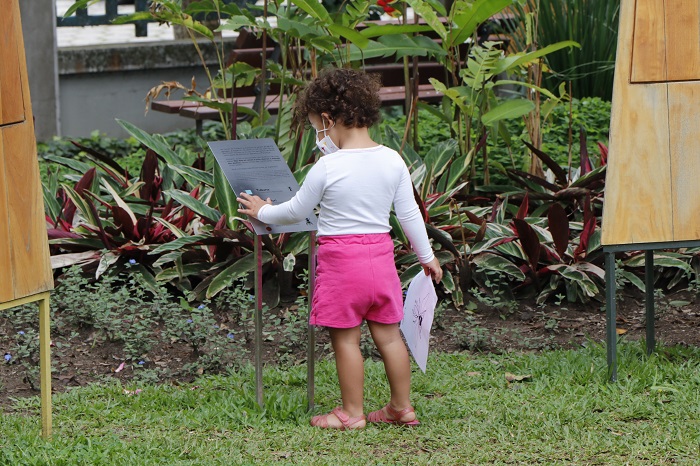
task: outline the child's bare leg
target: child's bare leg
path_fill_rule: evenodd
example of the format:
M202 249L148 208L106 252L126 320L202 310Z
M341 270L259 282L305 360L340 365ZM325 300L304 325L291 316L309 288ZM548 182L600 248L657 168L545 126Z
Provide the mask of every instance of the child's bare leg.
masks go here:
M410 406L410 382L411 374L409 356L404 342L401 337L398 324L383 324L371 321L367 321L373 339L382 357L390 386L391 394L390 406L396 411L400 411ZM407 422L413 421L416 417L415 412L408 412L403 415L400 421ZM393 419L389 413L386 413L389 419Z
M343 405L343 412L351 417L363 416L364 361L360 349L360 326L347 329L329 328L331 341L335 353L336 365ZM333 419L328 420L333 425L339 426L340 424L335 415L331 415Z

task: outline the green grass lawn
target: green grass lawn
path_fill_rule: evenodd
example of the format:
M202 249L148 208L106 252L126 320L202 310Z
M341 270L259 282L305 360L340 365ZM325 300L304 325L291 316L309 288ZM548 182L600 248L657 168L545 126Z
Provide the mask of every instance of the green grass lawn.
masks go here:
M203 378L190 386L93 386L54 396L54 437L49 443L40 439L39 399L18 400L15 413L0 416L0 464L24 465L259 464L456 465L469 464L698 464L700 453L700 348L662 348L648 359L639 343L622 343L619 348L619 383L607 383L604 346L593 344L575 351L554 351L538 354L431 355L427 375L416 370L413 381L413 400L422 425L416 428L368 425L363 431L325 431L309 427L305 396L305 366L280 370L269 368L265 371L265 409L256 407L253 370ZM322 362L317 369L317 407L324 412L339 403L333 362ZM366 380L367 411L379 408L386 400L388 389L381 363L367 361ZM506 382L506 373L531 377L519 382ZM124 390L144 389L139 394L129 395Z

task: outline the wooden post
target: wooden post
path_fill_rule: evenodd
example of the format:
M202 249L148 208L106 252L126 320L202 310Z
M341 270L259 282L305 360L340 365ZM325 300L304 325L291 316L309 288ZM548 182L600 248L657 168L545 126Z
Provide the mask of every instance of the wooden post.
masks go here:
M43 202L43 196L39 174L34 128L18 0L9 0L0 19L0 310L39 301L42 426L42 434L47 439L51 434L51 386L49 316L49 291L54 287L50 262Z
M49 438L52 433L52 413L51 390L50 335L50 327L49 302L50 292L46 292L35 295L7 302L0 302L0 310L8 309L34 302L39 302L39 328L40 350L40 388L42 427L42 437Z
M696 244L700 238L700 182L700 96L700 2L696 0L621 0L610 131L610 138L601 239L606 255L606 274L614 273L613 250L646 250L646 283L647 350L652 351L655 345L653 298L653 250L678 247L684 244ZM608 361L613 380L616 374L615 335L615 296L608 292ZM614 285L614 276L608 276L606 282Z

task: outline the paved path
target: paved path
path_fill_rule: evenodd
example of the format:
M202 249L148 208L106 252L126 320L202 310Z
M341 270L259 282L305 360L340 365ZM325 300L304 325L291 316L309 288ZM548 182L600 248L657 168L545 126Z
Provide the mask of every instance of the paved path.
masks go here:
M57 46L60 47L128 43L170 40L174 38L172 28L167 25L160 25L156 23L148 23L148 37L135 37L135 26L130 25L89 26L85 27L57 27ZM55 0L56 14L61 17L75 1L69 0ZM98 2L88 8L89 14L98 15L105 13L105 2ZM120 5L118 10L120 14L134 13L134 5ZM232 31L223 31L224 37L237 35Z

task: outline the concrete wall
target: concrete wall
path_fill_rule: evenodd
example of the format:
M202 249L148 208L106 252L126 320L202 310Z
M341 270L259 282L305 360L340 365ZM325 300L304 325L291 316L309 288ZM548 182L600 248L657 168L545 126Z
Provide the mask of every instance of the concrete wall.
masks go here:
M197 89L202 91L208 87L208 82L195 47L189 40L122 44L106 46L66 47L57 48L56 33L55 0L21 0L20 4L30 91L35 121L35 133L38 140L47 140L56 135L71 137L87 136L96 129L114 138L127 135L116 122L117 118L126 120L149 132L165 132L194 126L194 121L171 115L154 112L145 113L145 96L150 89L164 81L178 81L189 87L193 77L197 83ZM216 52L208 41L200 45L206 62L215 74L217 68ZM225 39L225 49L230 49L235 39ZM180 98L180 93L172 98Z
M96 129L112 137L122 137L127 135L115 120L120 119L128 121L148 132L159 133L194 127L194 120L152 111L145 113L146 105L144 98L149 90L165 81L177 81L189 88L194 77L198 91L204 91L208 86L208 81L193 44L186 40L120 45L60 48L58 52L59 74L59 98L61 135L69 137L87 136ZM205 59L215 74L217 68L216 54L210 44L201 44ZM178 93L171 98L179 99L182 94ZM232 46L232 41L227 41L227 47Z
M31 100L34 113L36 139L44 140L60 133L60 126L58 116L59 110L56 35L56 25L54 0L34 0L30 1L20 1L20 12L21 16Z

